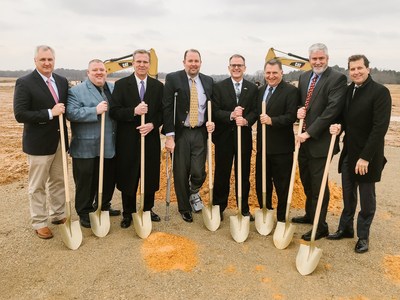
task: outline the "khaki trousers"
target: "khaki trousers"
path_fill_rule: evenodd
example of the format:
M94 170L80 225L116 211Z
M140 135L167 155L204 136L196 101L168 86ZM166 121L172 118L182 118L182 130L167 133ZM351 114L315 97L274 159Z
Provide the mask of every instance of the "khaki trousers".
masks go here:
M60 145L59 143L56 153L51 155L28 155L29 172L28 179L28 192L30 204L31 221L34 229L39 229L47 226L47 221L49 217L54 221L59 220L65 217L65 193L62 160L62 154ZM48 207L47 204L47 198L48 200Z

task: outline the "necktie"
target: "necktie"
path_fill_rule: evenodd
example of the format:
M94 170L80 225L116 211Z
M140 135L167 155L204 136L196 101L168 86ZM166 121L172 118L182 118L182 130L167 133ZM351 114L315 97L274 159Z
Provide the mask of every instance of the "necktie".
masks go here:
M309 104L310 100L312 96L313 91L315 87L317 79L318 79L318 75L316 74L314 74L314 76L311 81L306 97L305 104L305 108L307 111ZM307 129L306 128L306 121L304 120L303 126L303 130Z
M191 127L194 127L198 125L198 94L195 82L193 78L191 78L192 83L190 91L190 111L189 122Z
M355 86L353 90L352 98L354 98L355 95L359 87L357 86Z
M48 78L46 82L49 89L52 95L55 102L58 103L59 101L57 94L53 87L51 83L51 80L49 79Z
M108 99L104 91L104 87L100 87L100 91L102 91L100 93L103 99L103 100L108 102Z
M239 100L241 93L239 86L240 86L240 83L236 82L235 85L235 89L236 99L238 103L239 101Z
M272 95L273 89L273 87L271 87L268 89L268 93L265 100L266 104L268 104L268 102Z
M140 86L141 84L139 94L141 101L143 101L145 93L144 81L142 81L144 80L140 81Z

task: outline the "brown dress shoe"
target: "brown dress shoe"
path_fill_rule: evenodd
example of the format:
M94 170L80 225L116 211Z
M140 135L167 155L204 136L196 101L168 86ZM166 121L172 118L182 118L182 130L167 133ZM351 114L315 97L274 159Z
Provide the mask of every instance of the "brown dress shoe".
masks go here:
M53 235L51 231L48 227L45 227L35 230L35 232L39 238L44 239L49 239L53 237Z
M59 220L53 220L51 223L55 225L56 225L64 224L65 223L67 218L65 217Z

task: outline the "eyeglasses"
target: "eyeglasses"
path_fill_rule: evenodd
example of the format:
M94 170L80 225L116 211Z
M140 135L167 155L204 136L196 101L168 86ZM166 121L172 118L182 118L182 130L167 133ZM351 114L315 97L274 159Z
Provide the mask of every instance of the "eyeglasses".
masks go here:
M241 68L245 66L244 64L230 64L230 67L234 69L235 68Z

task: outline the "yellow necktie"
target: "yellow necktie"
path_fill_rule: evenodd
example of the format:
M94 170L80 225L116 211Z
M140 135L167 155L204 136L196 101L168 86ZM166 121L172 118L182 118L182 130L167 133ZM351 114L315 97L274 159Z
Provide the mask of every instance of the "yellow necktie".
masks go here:
M193 78L191 78L192 83L190 91L190 111L189 122L191 127L194 127L198 125L198 94L195 82Z

